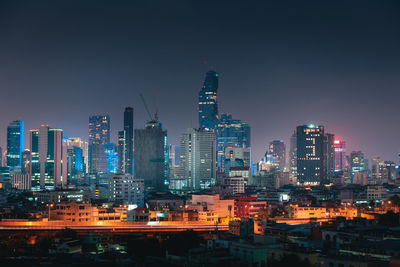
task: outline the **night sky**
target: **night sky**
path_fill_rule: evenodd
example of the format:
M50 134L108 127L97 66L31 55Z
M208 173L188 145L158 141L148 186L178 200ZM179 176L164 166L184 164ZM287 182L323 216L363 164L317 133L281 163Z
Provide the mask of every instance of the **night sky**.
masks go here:
M26 131L44 124L64 129L64 136L79 136L87 140L88 130L88 115L93 114L110 114L114 143L117 131L122 129L124 107L128 105L135 107L135 128L141 128L149 119L139 96L142 92L151 110L157 104L160 120L168 131L169 143L178 144L181 134L189 127L197 127L197 97L206 71L212 68L220 73L219 110L251 124L253 159L258 160L264 153L268 143L274 139L283 139L286 143L297 125L312 123L325 125L327 131L333 133L347 142L348 150L363 150L369 159L378 155L387 160L396 160L400 147L399 103L400 99L400 1L338 1L215 1L150 1L18 1L0 2L0 146L6 146L6 126L11 120L24 119Z

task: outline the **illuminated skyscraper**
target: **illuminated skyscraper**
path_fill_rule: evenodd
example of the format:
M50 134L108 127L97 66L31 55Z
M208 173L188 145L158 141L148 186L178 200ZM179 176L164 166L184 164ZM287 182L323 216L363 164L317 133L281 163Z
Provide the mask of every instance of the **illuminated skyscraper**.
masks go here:
M25 149L22 153L22 163L21 170L22 174L30 174L31 164L30 159L31 161L31 154L29 149Z
M212 130L200 129L195 129L189 128L186 133L183 134L181 140L181 175L186 181L185 186L190 190L199 190L207 188L215 184L216 178L216 140L214 132Z
M126 144L125 167L125 173L129 174L133 174L133 136L134 126L133 121L134 111L132 107L127 107L125 108L124 117L124 122L125 140Z
M126 135L126 131L124 130L118 132L118 172L122 174L125 173L126 169L126 158L125 158L127 154Z
M366 162L364 156L364 154L360 151L353 151L350 153L349 160L351 170L351 174L353 175L355 174L353 173L366 171Z
M63 151L63 147L62 143L63 137L63 130L51 128L46 125L42 125L40 129L30 130L31 169L31 175L32 191L47 190L53 190L58 187L65 187L67 183L67 151Z
M118 156L117 147L114 143L104 144L105 148L105 152L107 161L107 173L117 173L118 171Z
M163 190L167 188L169 173L168 169L169 163L167 136L167 131L164 131L160 122L154 120L147 123L144 129L135 129L134 134L135 161L134 168L135 178L144 179L145 187L151 190Z
M82 150L83 166L83 172L88 173L89 169L89 156L88 158L89 151L88 146L88 142L81 140L81 138L77 137L71 137L65 140L64 139L64 144L69 148L73 147L77 147L81 149Z
M217 123L218 117L218 104L217 100L218 78L219 74L216 72L211 70L206 73L205 81L204 82L202 88L199 93L198 111L199 113L199 127L201 128L214 129Z
M335 159L334 134L325 133L324 136L324 149L323 153L324 157L324 178L329 182L331 178L332 178L334 177Z
M21 166L22 153L24 148L24 121L17 120L10 123L7 128L7 166L11 168L9 169L20 168Z
M297 136L296 131L291 135L290 140L289 161L289 163L290 173L295 177L297 177Z
M110 119L109 115L95 115L89 117L89 172L93 173L98 172L107 172L108 168L104 144L110 144Z
M84 163L83 150L80 148L76 146L68 146L64 143L68 154L67 159L68 183L71 184L76 184L78 180L79 179L83 176L84 170Z
M250 139L250 126L240 120L232 119L232 115L228 114L221 114L221 118L219 119L215 129L217 140L217 155L218 167L220 171L224 171L225 155L225 151L227 147L251 148Z
M334 141L335 159L335 172L345 171L344 170L347 165L346 163L345 146L345 142L339 139L335 139Z
M296 130L297 134L297 180L299 184L308 185L317 185L321 183L324 179L324 153L323 155L324 147L324 126L305 125L303 126L298 126Z
M279 170L283 171L286 165L286 146L284 142L280 140L275 140L269 143L268 154L273 155L271 156L275 159L274 160L278 166Z

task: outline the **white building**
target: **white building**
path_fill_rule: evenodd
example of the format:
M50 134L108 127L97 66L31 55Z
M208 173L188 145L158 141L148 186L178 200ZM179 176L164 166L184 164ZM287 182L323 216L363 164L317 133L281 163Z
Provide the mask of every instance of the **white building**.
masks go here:
M183 134L181 140L181 157L180 155L181 163L181 169L180 174L186 181L186 186L192 190L198 190L207 188L215 184L216 176L216 138L213 130L189 128L186 133Z
M109 174L109 200L115 202L120 202L126 204L135 204L139 207L142 207L144 204L144 180L135 178L131 175L127 174Z

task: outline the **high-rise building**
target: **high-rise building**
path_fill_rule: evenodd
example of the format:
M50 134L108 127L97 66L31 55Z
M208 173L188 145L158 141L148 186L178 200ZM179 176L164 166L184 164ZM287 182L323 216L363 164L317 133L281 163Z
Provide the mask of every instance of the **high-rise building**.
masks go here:
M250 126L240 120L233 119L231 114L221 114L221 118L219 119L215 129L217 140L217 155L218 167L220 171L224 171L225 155L225 151L227 147L251 148L250 139Z
M381 157L376 157L372 159L371 172L372 181L376 184L378 184L380 185L384 183L387 183L389 178L388 169L387 169L384 161L379 158Z
M63 131L60 129L51 128L47 125L43 125L38 129L30 130L31 169L31 182L32 184L31 189L34 191L45 190L53 190L58 187L65 187L67 183L67 151L63 151L63 147L62 143L63 137Z
M65 140L64 139L64 143L68 148L73 147L77 147L81 149L82 150L83 164L83 172L88 173L89 171L89 155L88 142L81 140L81 138L77 137L71 137Z
M7 166L11 169L20 168L22 163L21 161L22 157L22 153L24 149L24 120L17 120L10 123L7 128Z
M335 151L334 140L334 136L333 134L325 133L324 136L324 146L323 150L324 160L323 166L324 164L324 178L328 181L334 177L335 161Z
M22 153L22 160L21 173L24 174L30 174L31 164L31 153L29 149L25 149Z
M122 174L125 173L126 169L126 160L127 152L126 135L126 131L124 130L118 132L118 172Z
M297 135L296 131L291 135L290 140L289 161L289 163L290 173L293 175L291 176L297 177Z
M108 167L104 144L110 144L110 119L109 115L95 115L89 117L89 172L93 173L100 172L107 172Z
M181 140L181 167L182 169L181 174L186 181L186 187L190 190L199 190L207 188L215 184L216 178L216 140L214 131L202 128L200 129L195 129L189 128L186 133L183 134Z
M118 156L117 147L114 143L104 144L105 148L105 152L107 161L107 173L117 173L118 171Z
M71 184L76 184L81 177L82 179L84 172L84 162L83 151L80 147L76 146L68 146L64 141L64 148L67 149L67 163L68 183Z
M286 146L284 142L280 140L275 140L269 143L268 154L272 155L275 161L278 166L279 170L283 171L286 165Z
M168 163L169 159L168 155L167 132L163 130L160 122L154 120L147 123L144 129L135 129L134 134L134 143L135 157L134 172L136 178L144 179L145 187L151 190L162 190L167 188L169 174L168 167Z
M361 151L353 151L350 153L349 160L351 175L354 176L354 173L366 171L366 164L365 160L364 155Z
M203 84L202 88L199 93L198 111L199 121L199 127L201 128L214 129L217 123L218 117L218 105L217 98L218 80L219 74L216 72L211 70L206 73L205 80Z
M124 113L124 121L125 141L126 145L125 166L125 170L124 172L128 174L133 174L133 140L134 126L133 121L134 111L132 107L126 107Z
M127 174L109 174L109 182L108 186L109 190L109 200L115 202L126 204L135 204L139 207L143 207L144 203L144 180L142 179L135 178L131 175Z
M334 141L335 161L334 159L335 165L335 172L339 172L344 171L345 167L347 166L346 162L345 147L345 142L339 139L335 139Z
M297 134L297 180L299 184L306 185L319 185L324 179L324 153L323 155L324 147L324 126L304 125L302 126L298 126L296 130Z

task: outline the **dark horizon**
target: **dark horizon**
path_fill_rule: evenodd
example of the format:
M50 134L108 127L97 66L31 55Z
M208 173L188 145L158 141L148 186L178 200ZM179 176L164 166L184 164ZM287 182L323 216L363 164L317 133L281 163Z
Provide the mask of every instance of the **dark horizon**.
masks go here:
M64 136L88 139L88 117L94 114L110 114L112 141L117 143L117 132L123 129L123 113L126 106L134 106L134 128L142 128L149 119L139 95L143 94L152 112L156 103L160 120L168 133L168 142L178 146L181 134L191 127L198 127L197 98L207 71L212 68L220 74L218 93L219 113L230 113L251 126L253 161L258 161L265 151L269 142L275 139L284 140L289 149L289 138L296 126L311 123L324 125L328 132L347 142L347 151L362 150L369 159L376 156L397 162L400 148L397 100L400 96L399 90L400 50L399 20L400 3L396 1L336 1L332 3L316 1L301 3L294 1L282 1L278 3L226 1L216 2L160 1L112 4L106 1L80 1L27 3L12 1L0 3L0 32L4 40L0 44L0 87L2 92L0 130L0 147L6 149L6 127L12 120L21 119L25 121L25 147L29 148L28 131L43 124L64 129Z

